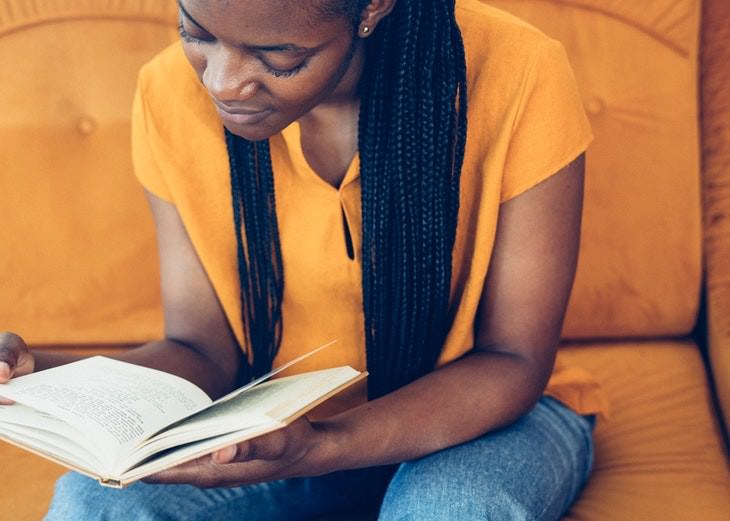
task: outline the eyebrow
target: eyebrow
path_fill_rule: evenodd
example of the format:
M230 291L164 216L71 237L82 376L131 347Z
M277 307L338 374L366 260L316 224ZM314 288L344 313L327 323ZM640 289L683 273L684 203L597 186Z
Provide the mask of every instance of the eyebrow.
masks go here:
M255 46L244 45L244 47L264 52L296 52L303 53L312 51L313 49L299 46L289 43L283 44ZM177 0L177 4L184 17L186 18L201 30L209 33L209 31L193 18L186 10L183 6L181 0Z

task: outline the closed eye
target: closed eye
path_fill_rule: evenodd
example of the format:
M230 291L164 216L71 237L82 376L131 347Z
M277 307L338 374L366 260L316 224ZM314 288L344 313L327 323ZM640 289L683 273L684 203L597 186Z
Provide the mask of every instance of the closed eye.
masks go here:
M306 59L299 64L291 68L285 69L277 68L272 66L262 59L260 59L266 69L268 73L278 78L287 78L293 76L298 73L305 69L309 62L309 59Z
M184 27L182 20L178 25L178 31L183 41L187 43L208 43L213 41L213 38L202 37L198 36L191 35Z

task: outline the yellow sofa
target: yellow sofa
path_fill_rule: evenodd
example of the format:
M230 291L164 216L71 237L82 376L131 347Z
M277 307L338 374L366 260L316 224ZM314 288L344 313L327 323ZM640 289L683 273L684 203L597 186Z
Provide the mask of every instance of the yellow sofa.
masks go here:
M561 357L596 374L612 407L610 418L597 422L595 471L583 494L565 518L578 521L724 521L730 518L730 476L726 448L730 401L730 2L726 0L491 0L491 4L517 14L566 44L597 138L588 155L584 234L578 275L567 318ZM154 232L141 190L132 176L129 149L129 113L137 68L175 37L176 12L174 0L0 0L0 329L19 333L36 347L75 349L90 353L119 348L159 337L162 331ZM41 518L62 468L0 443L0 520L35 520Z

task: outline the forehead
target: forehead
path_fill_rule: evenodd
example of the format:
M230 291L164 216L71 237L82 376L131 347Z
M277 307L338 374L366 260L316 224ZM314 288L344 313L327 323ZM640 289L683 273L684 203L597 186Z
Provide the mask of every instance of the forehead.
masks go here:
M180 7L202 26L211 31L222 30L226 32L233 29L247 32L255 30L263 34L289 32L287 33L308 32L303 29L320 28L324 25L343 22L345 20L333 20L329 17L324 16L322 8L334 2L330 0L178 0Z

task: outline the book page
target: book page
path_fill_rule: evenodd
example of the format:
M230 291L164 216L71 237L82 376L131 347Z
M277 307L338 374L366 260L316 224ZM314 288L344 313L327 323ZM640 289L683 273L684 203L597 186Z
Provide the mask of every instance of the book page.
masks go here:
M129 463L135 463L143 460L159 451L198 440L206 440L211 438L249 430L270 428L277 425L283 425L293 416L345 385L360 377L361 373L349 367L345 366L295 375L270 381L258 385L237 396L216 403L212 406L155 435L144 443L129 459ZM127 470L120 468L117 472Z
M59 419L21 404L17 403L13 405L0 405L0 437L16 440L46 453L56 454L77 466L99 471L112 463L109 459L110 454L106 454L98 449L94 450L95 444L87 438L85 433L76 429Z
M117 483L110 484L102 483L108 486L118 487L125 487L136 481L160 471L192 460L236 443L262 435L285 426L285 424L276 422L271 422L228 434L190 443L162 452L134 467L117 479Z
M212 435L216 435L249 427L258 423L263 423L267 420L283 420L321 395L358 376L359 372L346 366L300 374L268 381L226 400L217 402L211 407L188 418L171 428L165 429L146 443L184 433L204 432L218 428Z
M262 384L231 400L215 404L209 409L190 418L167 433L170 438L159 440L160 444L173 438L183 439L186 433L191 435L190 442L159 453L148 459L141 457L155 441L144 447L133 458L142 462L121 475L112 486L126 486L139 479L159 471L204 455L232 444L259 436L283 427L329 397L365 377L367 373L362 373L349 367L336 368L290 376ZM256 413L268 421L233 431L228 430L235 424L238 413L243 411L247 416ZM192 434L211 426L219 427L221 434L198 441ZM250 396L252 390L256 395Z
M334 340L322 345L315 349L289 361L289 362L275 368L269 372L241 387L216 400L213 405L232 399L246 392L250 389L259 385L271 379L278 374L305 359L310 357L335 344L338 340Z
M86 433L99 449L118 458L130 451L148 435L206 405L211 403L210 398L194 384L170 374L103 357L94 357L15 379L8 384L0 385L0 394L17 402L51 415Z
M256 388L285 370L301 361L314 355L337 342L334 340L322 345L317 348L298 357L284 364L219 398L205 407L192 412L187 416L172 424L168 424L158 431L149 436L149 440L156 440L166 436L162 431L172 431L177 425L182 423L191 424L194 422L193 417L198 418L207 409L215 407L217 412L211 415L220 417L225 409L220 405L230 400L238 399L239 396L250 393L252 388ZM250 413L248 418L239 418L238 424L247 425L253 425L268 420L268 417L262 419L259 411L247 411ZM192 429L186 429L185 432L191 431L195 429L194 425ZM201 431L200 438L204 435ZM178 434L177 430L174 434Z

